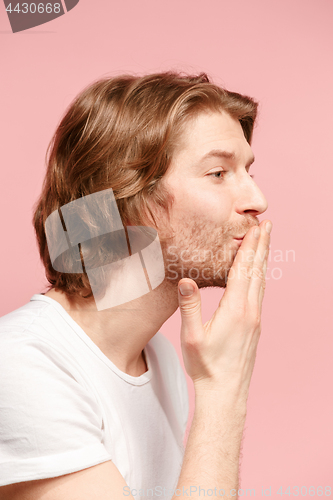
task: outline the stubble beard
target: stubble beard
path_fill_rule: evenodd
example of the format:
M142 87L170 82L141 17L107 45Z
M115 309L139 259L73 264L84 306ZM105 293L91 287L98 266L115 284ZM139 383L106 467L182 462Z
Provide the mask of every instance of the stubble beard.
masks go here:
M214 287L223 288L227 286L228 275L239 248L233 240L234 236L244 235L253 225L258 225L259 221L254 216L245 216L244 223L240 225L226 224L222 227L217 227L209 221L186 221L182 222L176 233L170 225L170 231L174 231L173 236L166 237L160 241L165 265L165 282L172 287L177 287L180 279L189 278L196 282L198 288Z

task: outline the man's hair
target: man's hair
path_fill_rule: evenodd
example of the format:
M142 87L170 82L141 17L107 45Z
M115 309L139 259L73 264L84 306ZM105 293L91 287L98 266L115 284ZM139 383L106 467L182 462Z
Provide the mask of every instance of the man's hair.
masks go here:
M50 284L49 289L53 287L63 291L70 301L79 296L85 298L93 296L87 273L65 273L57 271L52 267L45 232L45 221L50 214L64 205L81 197L111 188L115 197L121 219L124 225L157 227L153 208L161 209L168 217L173 198L161 181L180 142L185 124L202 112L225 111L241 124L246 139L250 144L258 105L252 98L228 91L212 83L204 72L195 76L169 72L141 76L125 75L99 80L85 88L71 103L57 128L47 149L46 158L47 169L41 194L34 207L33 224L35 229L41 259L45 267L46 277Z

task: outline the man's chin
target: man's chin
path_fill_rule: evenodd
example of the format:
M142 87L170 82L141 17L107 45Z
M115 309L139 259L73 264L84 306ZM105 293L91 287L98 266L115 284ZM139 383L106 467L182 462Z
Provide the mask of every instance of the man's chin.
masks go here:
M224 264L222 268L215 264L216 265L207 266L201 269L194 266L186 269L184 266L166 269L166 282L172 284L176 287L181 279L186 278L192 279L197 285L199 289L204 288L216 287L219 288L226 288L228 276L231 266L227 267Z
M227 285L225 281L224 282L218 281L214 281L212 282L211 282L203 284L201 283L197 284L199 289L210 288L226 288L226 284Z

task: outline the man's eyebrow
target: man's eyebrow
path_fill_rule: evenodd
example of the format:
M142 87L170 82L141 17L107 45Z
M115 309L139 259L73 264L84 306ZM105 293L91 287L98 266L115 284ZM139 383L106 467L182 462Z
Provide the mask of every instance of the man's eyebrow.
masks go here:
M234 161L236 161L236 155L234 152L230 152L217 149L213 149L202 157L200 161L201 164L201 162L214 157L226 159ZM255 161L255 157L253 155L252 157L247 164L246 167L248 167Z

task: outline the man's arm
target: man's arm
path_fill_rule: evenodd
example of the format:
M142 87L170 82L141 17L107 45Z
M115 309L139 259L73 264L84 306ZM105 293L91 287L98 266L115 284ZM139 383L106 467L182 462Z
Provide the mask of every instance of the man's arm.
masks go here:
M237 482L240 445L245 418L245 411L246 405L238 405L230 400L221 400L220 393L196 391L196 407L186 447L183 464L179 480L176 498L186 498L186 491L183 496L183 487L189 493L192 486L191 498L196 498L199 492L199 486L208 490L217 487L217 491L223 487L226 493L223 497L228 498L231 488L239 489ZM52 478L18 483L0 487L0 500L136 500L130 493L130 489L120 472L112 461L108 461L74 473ZM238 497L234 494L233 499Z
M265 220L260 225L260 236L255 238L255 228L251 228L246 235L230 271L226 290L212 318L203 326L201 320L200 294L194 281L188 283L195 288L192 296L179 296L182 325L181 337L184 362L187 372L194 382L195 394L195 411L187 443L182 467L176 491L172 499L191 497L198 499L212 494L206 490L213 490L215 497L238 498L239 476L239 460L242 438L246 416L247 401L261 328L261 316L270 239ZM179 281L185 284L188 279Z
M124 479L115 465L112 461L107 461L89 468L73 473L53 478L23 482L0 487L0 500L127 500L125 499L134 500L133 496L129 493L129 488Z
M216 491L212 496L237 499L239 468L239 460L242 437L246 416L246 403L239 401L231 395L226 398L223 390L216 389L216 391L208 391L195 390L195 411L187 443L179 481L172 500L183 498L188 494L193 499L198 499L212 494L206 490Z
M201 320L200 293L195 283L191 280L196 289L192 296L179 297L182 320L181 340L185 367L194 384L196 400L195 412L185 451L184 459L176 491L172 500L189 497L200 499L205 494L198 489L216 489L216 496L237 499L239 475L239 455L246 414L246 405L261 327L260 322L269 244L269 237L264 228L267 220L262 222L260 240L254 238L254 229L249 230L238 252L232 268L235 272L229 275L227 288L213 317L203 326ZM134 499L124 479L117 468L110 460L101 464L80 471L55 478L33 481L0 487L0 500L115 500ZM254 251L254 260L249 260L246 250Z

